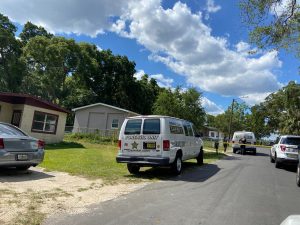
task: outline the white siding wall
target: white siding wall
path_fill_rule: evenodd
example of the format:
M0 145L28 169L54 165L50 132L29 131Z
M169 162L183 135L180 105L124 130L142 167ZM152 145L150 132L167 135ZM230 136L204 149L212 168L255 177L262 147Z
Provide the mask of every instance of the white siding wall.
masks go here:
M79 128L95 129L104 130L110 130L111 128L112 121L113 119L117 119L119 124L119 128L120 128L126 117L132 116L136 116L135 115L115 109L108 107L99 105L97 106L90 107L83 109L81 109L75 112L74 127L73 132L78 132Z
M62 141L64 137L64 133L66 121L66 118L67 114L63 112L60 112L32 106L28 105L24 105L24 107L20 128L27 133L27 134L36 138L44 140L47 143L57 143ZM34 113L36 111L37 111L58 115L58 120L56 132L55 134L40 133L34 132L31 131Z

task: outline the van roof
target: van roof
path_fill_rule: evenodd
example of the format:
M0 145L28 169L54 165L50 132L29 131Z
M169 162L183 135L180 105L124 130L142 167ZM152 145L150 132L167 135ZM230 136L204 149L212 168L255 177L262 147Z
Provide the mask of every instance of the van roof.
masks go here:
M192 123L191 122L186 120L174 117L161 115L142 115L140 116L135 116L126 118L129 119L135 119L150 118L169 118L173 119L180 120L188 122Z

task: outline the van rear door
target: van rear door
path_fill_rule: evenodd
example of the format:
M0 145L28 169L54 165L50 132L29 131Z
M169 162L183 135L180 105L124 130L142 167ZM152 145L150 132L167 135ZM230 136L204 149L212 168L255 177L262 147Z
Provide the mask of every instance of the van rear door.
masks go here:
M160 118L142 118L140 119L129 119L125 125L124 134L122 141L125 143L122 143L122 154L126 155L135 156L161 156L162 151L161 140L161 123Z

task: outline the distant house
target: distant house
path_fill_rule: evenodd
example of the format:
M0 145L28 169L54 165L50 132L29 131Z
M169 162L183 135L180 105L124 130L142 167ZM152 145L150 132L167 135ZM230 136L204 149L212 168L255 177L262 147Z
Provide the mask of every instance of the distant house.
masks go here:
M57 105L52 103L30 95L25 94L9 93L0 93L0 121L3 122L10 123L18 127L29 135L39 139L43 139L47 143L56 143L62 141L64 136L64 132L68 111Z
M218 138L219 139L223 139L224 137L224 133L219 130L218 129L214 127L204 126L203 133L204 137L211 138L209 139L214 139Z
M102 103L93 104L73 109L72 111L75 112L75 116L74 123L73 132L93 132L97 130L101 131L106 130L115 130L120 128L122 124L126 117L135 116L140 115L140 114L124 109L109 105Z

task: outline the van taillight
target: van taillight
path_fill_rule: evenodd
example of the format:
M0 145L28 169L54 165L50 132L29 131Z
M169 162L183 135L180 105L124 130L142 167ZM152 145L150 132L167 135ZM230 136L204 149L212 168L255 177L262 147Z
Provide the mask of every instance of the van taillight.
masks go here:
M286 148L286 146L284 145L280 145L280 147L281 151L285 152Z
M169 151L170 149L170 141L168 140L163 140L163 150L165 151Z
M121 148L121 140L118 140L118 147Z
M41 140L38 140L38 149L43 149L45 146L45 142Z
M4 142L3 138L0 138L0 149L4 149Z

